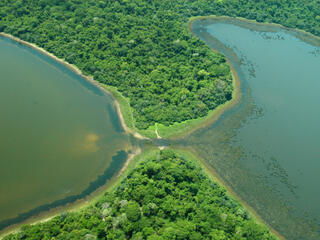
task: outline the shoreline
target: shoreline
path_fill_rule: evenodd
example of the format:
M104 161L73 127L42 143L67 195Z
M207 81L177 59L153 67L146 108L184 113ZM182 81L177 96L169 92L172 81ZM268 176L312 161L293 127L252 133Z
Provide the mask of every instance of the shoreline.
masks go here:
M175 139L187 136L192 132L200 128L204 127L218 119L224 111L234 105L234 98L238 98L239 92L238 86L239 82L237 74L230 61L226 58L229 66L232 77L232 87L233 85L232 99L208 112L207 116L188 120L168 126L157 123L144 130L137 129L134 125L134 120L132 114L132 111L129 114L121 109L127 107L121 102L126 101L131 111L132 109L127 99L125 99L119 91L117 91L116 87L109 86L94 80L92 76L88 76L82 73L80 69L74 65L67 62L63 59L57 57L51 53L40 47L35 44L25 41L14 36L0 31L0 36L5 37L25 46L29 47L49 57L63 65L101 90L113 96L115 105L121 125L126 133L132 134L136 139L153 139L166 138ZM192 35L196 37L193 33L189 26ZM211 50L217 51L211 48ZM124 116L126 115L130 115L132 116Z
M209 177L210 178L215 182L226 189L226 194L232 198L233 199L239 202L239 203L249 214L258 224L266 226L273 235L277 237L277 239L282 240L286 240L286 238L273 228L267 222L263 220L261 216L248 204L227 184L225 182L207 162L197 154L196 153L192 148L188 147L189 148L177 148L173 149L175 152L185 157L197 162L199 165Z
M267 22L265 23L238 17L218 16L212 15L210 16L199 16L190 18L186 23L190 31L193 33L193 24L195 21L199 21L203 20L204 26L210 25L215 22L223 22L235 25L246 28L251 30L263 32L273 32L282 31L296 38L313 46L320 47L320 37L317 36L303 30L287 27L280 24ZM233 198L238 200L241 204L250 214L258 223L261 223L269 228L270 232L272 232L278 239L282 240L286 239L282 234L272 227L271 222L268 222L262 218L262 216L256 212L254 208L252 207L235 192L230 185L227 184L220 175L216 173L215 169L212 167L203 159L198 155L196 153L192 148L188 148L194 158L199 160L206 170L209 175L213 177L218 183L226 188L228 193L230 193ZM233 68L231 61L225 56L227 60L230 67ZM217 51L216 49L212 48L212 50ZM231 70L235 72L235 69Z
M187 120L181 123L176 123L172 125L168 126L164 126L161 124L157 124L157 134L158 138L165 138L173 140L178 139L185 137L189 135L193 132L201 128L204 128L209 125L217 121L221 116L224 112L228 110L234 106L240 101L242 97L241 88L241 84L239 76L233 65L229 59L225 56L227 64L230 68L230 72L232 77L232 83L233 89L232 94L232 98L224 103L218 106L214 109L208 112L208 115L200 118L193 119ZM170 128L176 128L174 127L179 127L171 133L165 133L170 132ZM216 49L210 48L213 51L218 52Z
M132 114L132 109L129 103L129 99L124 97L115 87L101 83L98 83L99 85L112 95L115 100L115 104L117 104L118 109L116 110L119 110L121 114L121 120L126 127L127 132L129 132L134 136L139 139L145 139L149 140L155 138L155 132L150 130L140 130L135 127L133 113Z
M210 15L208 16L201 16L191 17L187 23L190 26L194 21L201 20L224 20L229 21L231 20L240 22L244 24L249 24L253 26L255 25L257 26L261 26L273 28L278 28L282 30L288 31L289 34L293 34L293 35L301 40L305 41L312 45L315 45L320 47L320 36L315 35L309 32L302 30L298 28L291 28L277 23L267 22L259 22L255 20L248 19L241 17L231 17L224 15L220 16L214 15ZM259 30L259 31L268 32L270 31L264 31L260 29ZM307 37L310 39L305 39L305 37Z
M194 119L190 119L183 122L177 123L167 126L157 123L147 129L143 130L136 129L134 125L134 121L131 110L131 116L123 116L130 114L123 111L120 97L123 98L128 102L117 89L111 90L111 86L100 83L90 76L84 75L80 69L64 60L59 58L42 48L37 46L37 45L20 39L4 32L0 32L0 36L8 38L14 41L31 48L53 59L88 81L97 87L101 90L114 97L114 102L119 118L121 124L126 133L130 133L135 137L139 139L153 139L162 138L175 139L185 137L197 129L202 128L214 122L228 109L235 105L241 97L240 81L237 72L234 68L230 60L225 56L228 65L229 65L232 76L232 81L233 91L231 100L227 101L223 104L208 112L207 116ZM234 17L210 15L208 16L201 16L191 17L186 23L187 27L192 35L197 38L198 38L193 32L192 27L192 23L197 20L236 20L240 22L254 25L270 27L276 27L290 32L299 38L305 40L303 37L309 37L316 41L309 41L311 44L320 46L320 37L314 35L306 31L295 28L290 28L277 23L261 22L240 17ZM126 118L130 118L131 123L126 122ZM213 48L209 48L216 52L220 52Z
M129 154L127 159L123 166L118 173L116 177L118 178L125 172L132 161L135 157L136 156L140 155L142 152L141 148L137 148L136 151L132 152L134 153Z
M277 239L282 240L286 240L286 238L282 235L267 222L244 200L222 179L212 167L191 148L187 146L186 150L182 149L177 150L183 153L188 154L186 151L188 151L192 158L199 161L200 164L206 173L215 181L222 186L227 190L227 194L238 201L242 206L252 217L256 222L267 227L270 231ZM214 119L207 121L209 122L204 123L203 127L207 126L208 124L213 123L226 111L236 105L241 100L242 96L241 85L241 81L238 73L234 67L230 59L222 53L226 59L231 71L233 78L235 81L233 85L234 86L234 90L232 95L232 99L224 104L219 106L225 106L217 114ZM247 21L251 24L255 24L255 22L246 19L244 20L241 18L234 18L226 16L219 17L219 16L201 16L195 17L189 19L187 23L189 29L193 35L193 36L197 37L193 31L193 25L194 21L201 20L228 20ZM212 50L221 53L221 52L214 48L209 47ZM266 25L269 26L268 22Z
M230 72L232 75L233 86L232 99L220 105L214 109L209 111L207 115L203 117L192 119L186 120L182 122L176 122L172 125L166 126L160 123L157 123L143 130L136 129L134 126L128 129L134 132L141 133L140 135L145 136L150 139L150 138L155 139L159 138L170 139L176 139L180 138L185 137L190 134L197 129L205 127L214 122L228 109L229 109L236 104L235 98L241 98L241 90L238 81L238 73L234 68L230 60L225 56L227 63L230 68ZM313 45L320 46L320 37L314 35L308 32L296 28L292 28L286 27L280 24L275 23L263 22L258 22L254 20L251 20L240 17L234 17L210 15L211 16L203 16L191 17L185 24L192 36L199 38L192 32L192 23L197 20L206 20L210 19L217 20L235 20L245 24L249 24L253 26L277 27L288 32L301 40L306 41ZM216 52L220 52L218 50L208 47L212 50ZM117 96L113 96L117 99ZM120 96L122 94L119 92ZM132 116L129 117L133 118Z
M81 70L74 65L71 64L62 59L59 58L42 48L37 46L37 45L20 39L10 34L4 33L5 32L0 32L0 36L10 39L18 43L31 48L51 58L57 62L61 64L81 77L85 79L92 84L104 92L113 96L112 92L101 86L98 81L96 81L90 76L83 74ZM137 132L135 132L127 126L124 120L124 117L121 111L120 105L116 98L114 96L114 104L116 108L118 114L121 125L125 131L126 133L130 133L131 134L135 137L139 139L148 139L147 137L143 136Z
M120 178L127 169L131 162L137 155L141 154L142 151L139 147L135 152L129 155L126 161L121 169L117 175L112 177L113 179L109 180L105 185L97 189L93 193L88 195L86 198L78 200L73 203L69 203L49 210L29 218L29 220L23 221L3 229L0 234L0 240L6 235L19 231L19 228L24 224L29 224L33 225L39 223L48 221L56 216L64 210L69 211L76 211L81 209L89 205L110 187L112 187L113 183L116 179ZM75 66L69 63L64 60L57 57L44 49L40 47L35 44L27 42L12 35L0 31L0 36L11 40L17 43L28 47L50 58L66 67L70 70L86 80L98 88L105 93L112 95L114 99L113 103L116 109L119 119L121 125L126 133L132 135L136 138L141 140L150 138L144 136L137 132L127 126L122 112L121 107L117 99L112 92L107 89L101 85L98 81L96 81L90 76L83 74L81 70Z
M187 136L198 129L203 128L213 123L219 119L224 112L228 110L234 106L240 101L242 97L241 88L241 82L238 73L234 67L231 61L225 56L226 61L228 66L229 66L232 79L232 85L233 89L232 94L232 98L224 103L218 106L214 109L208 112L207 116L202 117L194 119L190 119L180 123L175 123L169 126L165 126L161 124L156 124L155 129L158 137L162 138L175 139L182 138ZM193 37L199 38L194 34L192 25L193 21L193 18L189 18L191 19L187 22L187 27L189 31ZM212 51L220 53L217 49L212 48L208 46L210 49ZM170 128L173 128L171 133Z
M129 154L128 158L116 176L114 176L103 186L97 189L91 194L89 194L86 198L78 200L73 203L69 203L49 210L29 218L29 220L26 220L3 229L0 234L0 240L6 235L19 231L19 228L24 224L29 224L33 225L39 223L48 221L56 216L64 210L69 211L76 211L81 209L89 205L97 198L111 187L116 179L120 178L127 169L130 164L135 157L142 153L141 148L137 148L133 153ZM32 43L27 42L4 32L0 32L0 36L14 41L15 42L21 44L39 52L47 56L66 67L70 70L86 80L98 88L102 91L110 95L114 96L112 92L102 86L99 82L94 80L91 76L88 76L82 73L82 71L75 66L59 58L42 48ZM132 135L138 139L150 139L144 136L130 128L126 125L123 114L121 110L121 107L115 96L114 98L114 105L118 114L120 123L126 133Z
M93 196L88 196L89 199L83 199L78 202L69 204L71 205L64 207L62 206L57 208L51 213L46 213L38 215L26 222L17 224L0 234L0 240L7 235L13 233L18 233L21 226L24 224L36 225L37 224L44 223L51 220L63 212L61 208L64 208L64 211L72 212L81 210L89 206L95 202L104 192L112 190L123 178L125 178L127 173L134 168L137 164L145 159L144 155L151 156L157 153L163 149L155 148L148 149L145 151L143 153L139 147L135 152L131 154L123 167L116 176L115 176L104 186L98 191L97 195ZM207 162L196 154L192 148L186 147L188 148L171 148L175 153L181 156L191 160L196 164L202 168L205 173L208 177L221 186L226 189L226 194L239 203L250 215L258 224L266 226L272 234L280 240L286 240L283 236L262 219L260 215L238 195L232 189L229 185L224 182L224 181Z
M49 221L55 217L66 211L66 212L70 212L79 211L95 203L95 201L103 195L107 191L108 191L114 187L118 181L125 177L128 170L135 160L137 158L141 155L142 149L139 147L134 149L132 153L128 154L126 161L120 170L114 174L111 179L107 181L104 185L98 188L93 192L85 197L86 198L79 199L74 202L68 203L48 210L35 215L23 221L9 226L0 231L0 240L9 234L15 233L19 232L20 228L24 225L34 225L45 222Z

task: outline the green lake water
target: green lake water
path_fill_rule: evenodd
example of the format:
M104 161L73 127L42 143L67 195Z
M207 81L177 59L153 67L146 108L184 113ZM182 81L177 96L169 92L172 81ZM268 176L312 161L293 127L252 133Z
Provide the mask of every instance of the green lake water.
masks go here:
M205 160L214 168L219 176L268 223L288 239L311 240L320 239L320 112L319 101L320 79L320 42L314 38L298 33L276 27L256 25L235 20L210 20L198 20L193 23L193 32L211 47L221 52L229 58L239 75L241 82L242 98L236 106L230 110L225 112L217 122L195 132L189 137L184 140L184 144L190 146Z
M0 38L0 154L0 229L23 220L35 214L76 200L84 197L103 185L120 169L127 157L127 153L131 148L131 138L125 134L120 124L114 104L114 99L64 66L32 49L18 44L6 38Z

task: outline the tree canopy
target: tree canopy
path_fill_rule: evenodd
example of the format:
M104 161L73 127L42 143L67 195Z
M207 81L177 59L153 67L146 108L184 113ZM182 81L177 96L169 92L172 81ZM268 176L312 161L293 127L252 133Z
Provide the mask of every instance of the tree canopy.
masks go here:
M161 123L167 125L207 115L208 111L213 109L230 99L232 95L232 81L229 67L221 54L210 51L209 47L199 40L191 35L186 26L188 19L193 16L224 15L252 19L262 22L270 22L279 23L285 26L302 29L320 36L320 7L319 0L270 0L266 1L252 0L139 0L115 0L111 1L101 0L42 0L38 1L30 0L1 0L0 5L0 30L18 37L29 42L34 43L70 63L75 65L87 75L92 75L96 81L116 87L124 96L129 98L136 125L139 129L144 129L156 123Z
M40 239L45 240L54 239L58 240L73 239L112 239L119 240L123 239L172 240L224 240L228 239L243 240L274 240L275 238L265 226L256 223L239 203L229 197L224 189L210 179L200 166L193 161L185 159L171 150L165 150L140 162L136 168L130 172L126 178L111 192L107 192L93 205L79 212L64 213L47 222L22 227L21 232L7 236L3 240L15 240L22 239L29 240Z

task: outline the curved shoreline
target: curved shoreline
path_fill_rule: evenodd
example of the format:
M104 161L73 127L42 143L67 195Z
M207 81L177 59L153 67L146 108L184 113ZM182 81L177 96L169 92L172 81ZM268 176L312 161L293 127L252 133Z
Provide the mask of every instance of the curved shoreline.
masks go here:
M232 198L238 201L245 210L247 210L251 217L259 224L261 224L267 226L270 231L274 235L280 240L285 240L287 239L283 236L265 221L262 218L250 205L246 203L246 201L241 198L217 173L206 161L206 160L201 157L191 148L187 148L183 149L179 148L176 151L180 154L185 155L183 156L190 155L186 157L189 158L193 158L199 162L199 164L213 181L224 187L227 191L227 195L228 195Z
M240 79L238 73L229 59L225 56L227 64L230 68L230 72L232 76L232 83L233 89L232 94L232 98L214 109L208 112L208 115L204 117L193 119L191 119L181 123L176 123L172 125L168 126L164 126L157 123L157 135L161 138L168 138L173 140L185 137L189 135L193 132L201 128L204 128L209 125L217 121L225 111L229 110L239 102L242 96L241 89L241 84ZM164 134L160 131L169 132L170 128L174 128L177 127L177 130L173 130L172 133ZM215 48L209 48L213 51L218 52Z
M141 156L142 150L140 147L138 147L128 154L121 167L116 171L112 174L106 174L111 167L107 167L105 171L102 175L99 175L95 181L89 183L89 187L80 193L75 195L68 196L65 198L56 200L47 204L41 205L27 212L21 213L16 217L11 218L5 221L13 221L13 223L3 228L0 232L0 240L7 235L13 233L19 232L20 226L27 224L34 225L40 223L46 222L57 216L65 211L78 211L92 204L99 198L108 190L113 188L118 181L126 176L126 173L130 167L135 158ZM105 183L99 186L91 192L88 190L92 184L99 180L100 178L102 179L106 178ZM20 217L26 218L21 220L14 222L14 220ZM121 158L116 161L121 161ZM40 210L38 213L38 208ZM71 201L67 200L71 199Z
M103 193L112 183L114 178L117 178L125 172L133 158L138 155L142 152L141 148L134 147L136 148L129 154L125 162L122 167L118 172L118 174L114 174L104 185L99 187L85 197L77 200L71 203L68 203L57 206L31 216L26 219L14 224L4 228L0 232L0 240L4 236L10 233L18 231L22 224L35 224L39 222L44 222L50 220L63 210L77 210L82 208L86 206ZM44 49L33 44L25 41L6 33L0 32L0 36L14 41L15 42L28 47L44 55L49 57L60 64L67 68L98 88L103 92L113 96L112 92L109 91L92 78L92 77L84 75L80 69L73 65L68 63L62 59L61 59L50 53ZM122 127L127 134L132 134L135 138L140 139L149 139L134 131L126 125L123 115L121 111L120 105L116 98L114 98L114 105L118 114L120 123ZM45 204L46 205L50 205L53 203ZM34 209L30 210L33 211Z
M174 124L169 126L165 126L159 123L144 130L135 129L133 121L130 128L125 121L126 117L133 118L133 116L124 116L125 113L122 110L121 104L117 96L110 90L108 85L102 86L105 85L93 79L93 77L83 74L81 70L74 65L67 62L63 59L57 57L51 53L33 43L28 42L9 34L0 31L0 36L5 37L25 46L29 47L51 58L57 62L63 65L101 90L114 97L114 104L118 113L121 125L125 131L127 133L131 134L138 139L163 138L177 139L188 135L192 132L200 128L204 127L217 120L223 112L233 106L237 102L233 99L239 98L240 90L239 92L240 83L237 74L228 58L227 62L230 67L230 71L232 75L232 84L233 86L232 99L208 112L208 115L200 118L192 119L179 123ZM118 95L123 95L116 90ZM191 34L193 34L191 30Z
M312 34L299 29L295 29L289 28L279 24L273 23L265 23L257 22L253 20L249 20L244 18L237 17L219 16L212 15L210 16L204 16L192 17L187 23L190 30L193 34L193 24L195 21L199 21L203 20L204 26L206 26L215 22L221 22L231 24L258 31L265 32L271 32L282 31L295 37L304 42L316 47L320 47L320 37L316 36ZM262 218L262 215L258 214L253 207L252 207L235 192L223 179L215 170L213 167L212 167L191 148L189 148L190 152L194 155L194 157L200 161L207 171L217 182L226 187L227 191L236 199L238 199L241 205L245 207L253 217L258 222L262 223L267 226L274 235L278 238L282 240L286 238L274 228L267 221ZM230 63L230 59L227 58L229 65L233 68L232 64ZM217 51L216 48L212 50ZM233 71L236 69L232 69Z
M253 26L272 27L287 31L295 36L301 40L305 41L311 45L315 45L320 47L320 36L317 36L309 32L296 28L291 28L277 23L265 22L258 22L255 20L248 19L241 17L234 17L224 16L211 15L207 16L203 16L191 17L188 22L189 28L194 21L199 20L213 20L236 21L240 22L244 24L249 24ZM310 39L305 39L305 37L307 37ZM264 31L262 30L260 29L260 31Z
M83 74L81 70L74 65L71 64L60 58L59 58L42 48L37 46L37 45L20 39L10 34L4 33L5 32L0 32L0 36L10 39L18 43L31 48L51 58L57 62L61 64L81 77L85 79L92 84L104 92L108 94L113 95L112 93L105 88L100 85L98 81L96 81L90 76ZM147 138L136 132L135 132L127 126L124 120L123 114L122 114L119 102L114 97L114 102L119 118L121 125L122 126L126 133L130 133L131 134L135 137L139 139L147 139Z
M188 148L188 150L194 158L198 159L202 166L209 176L218 183L226 188L228 193L234 198L238 200L240 203L258 223L262 224L268 227L273 234L280 240L285 240L285 237L283 236L270 225L245 201L230 187L204 159L197 155L195 151L191 148ZM226 111L230 109L240 102L241 98L242 98L241 83L238 72L237 72L230 59L224 55L230 68L232 74L234 90L232 95L232 99L224 104L220 106L223 108L218 110L217 115L210 119L201 126L198 127L198 128L207 126L208 124L213 123ZM197 37L193 31L193 25L194 21L199 20L206 20L210 19L215 20L215 19L219 20L223 20L231 17L221 17L213 16L205 17L199 16L201 17L195 17L190 19L188 23L188 27L192 34ZM212 50L221 53L217 49L211 48Z
M187 120L183 122L179 123L175 123L169 126L165 126L161 124L158 124L155 126L158 138L163 138L176 139L185 137L189 135L193 132L198 129L203 128L213 123L219 119L223 113L237 104L240 100L242 96L241 89L241 84L239 76L231 61L225 56L224 56L229 67L230 67L230 71L232 78L232 85L233 89L232 94L232 98L224 103L218 106L214 109L208 112L207 116L199 118ZM192 35L197 38L198 38L194 33L192 29L193 18L190 18L189 22L187 23L187 27ZM220 53L217 49L210 48L212 51ZM170 132L170 128L172 129Z

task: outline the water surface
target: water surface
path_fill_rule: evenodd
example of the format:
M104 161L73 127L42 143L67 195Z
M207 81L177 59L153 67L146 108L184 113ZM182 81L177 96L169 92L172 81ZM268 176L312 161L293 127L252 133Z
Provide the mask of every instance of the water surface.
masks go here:
M6 38L0 38L0 70L1 74L0 87L0 191L0 229L37 213L83 197L92 192L103 184L119 170L127 157L127 152L131 147L130 140L121 127L115 107L113 98L62 65L30 48L18 44Z
M292 32L276 27L251 24L233 20L198 20L193 23L193 32L210 46L220 51L228 57L239 74L241 82L242 99L234 108L224 113L219 121L206 128L197 131L185 141L214 168L221 177L225 181L271 225L289 239L320 239L320 173L320 152L319 148L320 122L319 94L320 84L320 53L319 42L302 34Z

